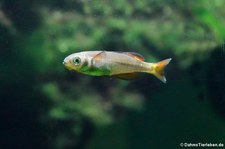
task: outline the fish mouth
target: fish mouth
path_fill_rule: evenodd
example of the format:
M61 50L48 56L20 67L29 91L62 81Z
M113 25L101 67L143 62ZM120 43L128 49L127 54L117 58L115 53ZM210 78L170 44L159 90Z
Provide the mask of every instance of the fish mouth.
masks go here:
M63 65L68 65L69 64L69 60L67 56L63 61L63 63L62 61Z
M61 63L65 66L68 66L68 62L64 61Z
M63 64L64 65L66 69L71 70L69 71L73 70L73 68L70 62L69 61L65 61L64 59Z
M68 69L70 68L70 64L68 60L67 59L63 59L65 60L61 63Z

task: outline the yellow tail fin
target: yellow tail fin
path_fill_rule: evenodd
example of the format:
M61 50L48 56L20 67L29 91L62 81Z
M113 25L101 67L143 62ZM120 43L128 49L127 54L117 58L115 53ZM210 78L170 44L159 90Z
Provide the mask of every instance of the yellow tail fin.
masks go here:
M169 64L169 62L173 59L169 58L164 60L163 60L155 64L155 67L153 73L155 76L163 82L166 83L166 78L164 74L164 70L165 66Z

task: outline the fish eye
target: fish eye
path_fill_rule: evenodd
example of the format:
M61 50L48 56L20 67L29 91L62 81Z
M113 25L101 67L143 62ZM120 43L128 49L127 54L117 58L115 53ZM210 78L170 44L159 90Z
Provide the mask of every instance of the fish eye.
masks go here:
M77 57L73 59L73 62L75 65L79 65L81 63L81 59L78 57Z

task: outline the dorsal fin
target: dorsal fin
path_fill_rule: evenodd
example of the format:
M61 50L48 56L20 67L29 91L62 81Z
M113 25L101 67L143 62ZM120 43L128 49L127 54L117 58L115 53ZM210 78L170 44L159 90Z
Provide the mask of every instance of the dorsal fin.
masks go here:
M112 76L115 77L126 80L132 80L138 77L138 73L125 73L121 74L117 74Z
M132 57L138 60L143 61L145 60L143 56L137 53L133 52L123 52L123 53Z

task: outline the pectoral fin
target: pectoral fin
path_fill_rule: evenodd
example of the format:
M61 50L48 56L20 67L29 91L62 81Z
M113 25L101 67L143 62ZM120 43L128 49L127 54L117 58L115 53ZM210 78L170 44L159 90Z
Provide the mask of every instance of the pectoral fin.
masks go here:
M103 60L104 60L106 56L106 52L104 51L103 51L99 53L94 56L91 60L92 67L93 66L99 68L101 68L104 64Z
M104 51L101 52L95 55L92 59L94 61L101 61L102 59L106 57L106 52Z
M138 77L138 73L124 73L122 74L117 74L112 76L118 78L125 80L132 80Z

